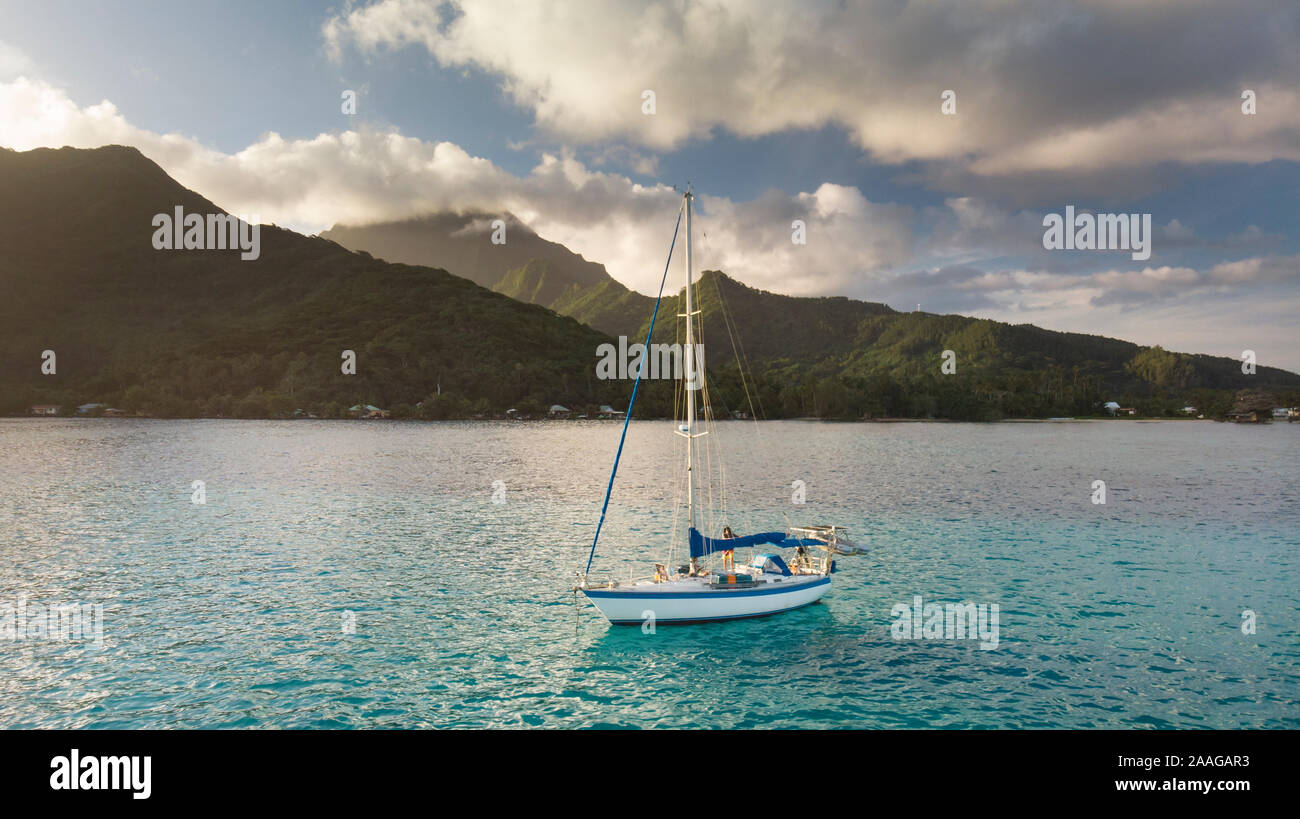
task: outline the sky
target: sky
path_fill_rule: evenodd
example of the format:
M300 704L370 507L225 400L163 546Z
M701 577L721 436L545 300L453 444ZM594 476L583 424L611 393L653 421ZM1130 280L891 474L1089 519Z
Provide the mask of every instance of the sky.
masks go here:
M952 312L1239 358L1249 348L1262 364L1300 370L1300 3L1289 0L1035 0L804 2L531 2L387 0L338 4L295 2L0 2L0 147L135 145L179 181L231 212L313 234L334 225L402 219L439 210L509 211L538 232L596 261L630 288L654 293L684 186L698 193L697 264L766 290L800 296L841 295L931 312ZM1081 212L1151 215L1150 258L1122 250L1048 250L1043 219L1069 207ZM792 242L796 219L806 225L803 244ZM355 92L355 113L344 111L344 93Z

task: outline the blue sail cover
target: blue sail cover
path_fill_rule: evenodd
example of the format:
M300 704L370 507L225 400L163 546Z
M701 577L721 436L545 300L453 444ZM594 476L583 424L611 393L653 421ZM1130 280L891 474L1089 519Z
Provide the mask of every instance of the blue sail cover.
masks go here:
M693 526L689 531L690 553L693 558L701 557L708 554L765 544L772 544L779 548L813 547L826 546L824 542L814 539L787 538L783 532L768 532L732 538L715 539L702 536Z
M782 532L774 532L762 533L732 538L715 539L702 536L693 526L689 531L690 554L692 558L700 557L713 553L749 547L762 544L779 544L786 540L786 535Z
M796 538L788 538L774 544L779 548L813 547L826 546L825 542L816 539L806 538L802 539Z

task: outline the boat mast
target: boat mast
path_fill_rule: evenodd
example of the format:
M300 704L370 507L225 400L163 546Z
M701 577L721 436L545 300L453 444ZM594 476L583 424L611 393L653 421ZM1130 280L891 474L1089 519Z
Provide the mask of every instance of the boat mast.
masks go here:
M692 387L695 378L703 378L694 372L696 358L694 352L692 274L692 208L693 196L688 189L685 195L686 230L686 275L685 308L686 326L683 370L686 411L686 459L688 515L688 554L689 550L689 534L695 527L693 480L693 450L695 415L695 391ZM691 556L691 575L697 574L698 558Z

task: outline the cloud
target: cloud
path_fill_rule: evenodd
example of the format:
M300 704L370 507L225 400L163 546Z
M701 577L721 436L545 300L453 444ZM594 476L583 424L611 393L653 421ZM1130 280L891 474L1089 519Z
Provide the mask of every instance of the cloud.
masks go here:
M1194 229L1182 224L1176 217L1160 229L1160 237L1165 240L1176 242L1188 241L1194 238L1195 234Z
M1259 256L1214 264L1204 269L1173 265L1147 266L1140 269L1108 269L1080 273L1011 268L992 270L956 265L898 275L884 284L886 291L912 295L910 302L928 303L963 312L992 308L1031 311L1069 307L1145 307L1155 302L1169 304L1237 298L1270 289L1300 293L1300 255L1286 256Z
M654 155L635 150L626 145L620 144L615 144L600 149L590 158L590 162L598 167L613 163L620 164L631 169L641 176L655 176L658 171L658 157Z
M421 0L383 0L330 17L321 30L328 51L337 57L348 47L373 56L391 48L423 47L442 67L479 69L499 78L504 95L533 113L539 126L572 144L625 141L664 151L722 128L744 137L835 125L878 161L897 163L919 160L937 163L926 172L934 183L949 188L970 177L1010 179L1022 174L1088 174L1150 168L1154 163L1261 162L1279 158L1300 160L1300 96L1293 84L1300 71L1300 7L1291 0L1247 0L1232 4L1090 0L1030 4L995 0L903 4L890 0L850 3L733 2L643 3L483 0L466 4ZM940 113L942 91L956 91L957 114ZM1256 115L1243 115L1241 95L1246 88L1256 93ZM641 112L645 89L657 95L654 116ZM1143 184L1143 174L1112 173L1121 184Z

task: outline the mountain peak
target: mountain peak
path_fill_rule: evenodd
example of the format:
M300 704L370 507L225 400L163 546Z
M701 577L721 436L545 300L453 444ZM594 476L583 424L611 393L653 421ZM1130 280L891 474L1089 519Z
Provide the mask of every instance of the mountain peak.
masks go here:
M22 230L34 253L46 252L72 236L112 234L124 241L136 237L147 246L153 230L150 222L155 214L172 212L178 206L191 213L221 213L221 208L172 179L159 165L132 146L110 145L91 149L71 148L38 148L30 151L0 153L0 174L7 182L0 192L0 218Z
M354 226L338 225L320 235L352 250L365 251L392 262L439 267L487 288L503 292L507 287L517 293L534 293L539 300L546 294L554 297L571 286L590 288L613 282L603 265L589 261L560 244L542 238L528 225L509 212L493 213L473 209L462 211L444 211L406 220ZM518 270L533 275L545 272L546 286L520 289ZM496 219L504 222L504 236L497 231ZM553 309L553 305L544 300L533 301Z
M167 176L164 170L135 147L114 144L93 148L78 148L67 146L59 148L38 147L24 152L5 148L4 157L5 162L15 162L21 158L23 167L50 170L91 166L103 169L114 168L134 168L140 172Z

